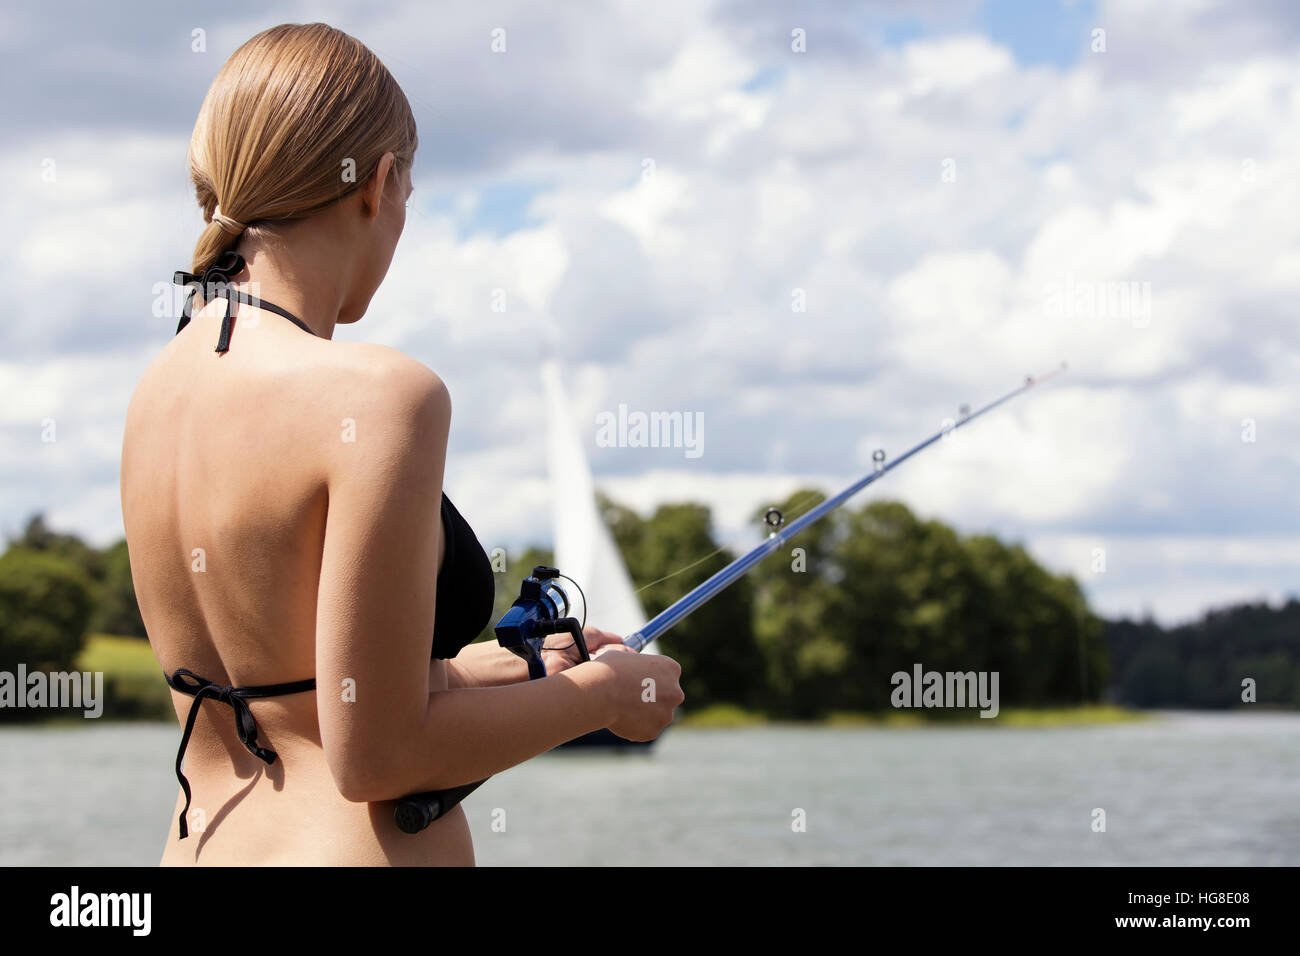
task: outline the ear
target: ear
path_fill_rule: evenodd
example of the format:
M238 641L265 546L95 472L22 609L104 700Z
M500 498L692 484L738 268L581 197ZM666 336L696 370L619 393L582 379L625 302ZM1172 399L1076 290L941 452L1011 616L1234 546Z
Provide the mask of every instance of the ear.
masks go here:
M390 173L394 167L395 155L391 152L386 152L380 159L375 170L360 190L363 214L368 218L373 218L377 216L380 210L382 195Z

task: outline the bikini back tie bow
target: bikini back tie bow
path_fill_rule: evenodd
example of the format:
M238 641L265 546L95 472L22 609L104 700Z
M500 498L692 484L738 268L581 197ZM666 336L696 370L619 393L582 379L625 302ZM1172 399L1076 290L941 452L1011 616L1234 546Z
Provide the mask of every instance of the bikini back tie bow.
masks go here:
M194 727L201 701L206 697L229 705L234 712L236 733L239 739L249 752L269 765L277 759L276 751L259 745L257 739L258 727L246 700L296 693L316 688L315 678L295 682L245 687L221 685L201 677L186 669L179 669L165 677L169 686L182 693L194 697L187 718L176 760L176 773L185 796L185 804L179 819L180 839L188 837L187 817L191 800L191 787L182 770L183 758Z

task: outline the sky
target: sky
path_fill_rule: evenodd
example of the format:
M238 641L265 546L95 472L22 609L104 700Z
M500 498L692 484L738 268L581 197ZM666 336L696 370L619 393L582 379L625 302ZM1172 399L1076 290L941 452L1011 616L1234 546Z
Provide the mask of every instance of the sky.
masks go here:
M1066 361L1069 371L901 467L851 503L891 497L960 530L1021 542L1050 569L1076 575L1098 612L1184 622L1213 607L1300 594L1300 340L1296 294L1300 283L1300 6L1278 0L732 2L494 3L73 3L57 0L0 7L0 77L10 94L0 105L1 282L7 306L0 328L0 533L16 535L33 512L102 546L122 536L118 473L124 412L137 379L176 328L158 304L173 270L187 267L202 221L186 176L185 151L202 96L225 58L254 33L281 22L325 21L363 40L407 91L419 128L412 208L389 273L364 319L335 337L389 344L427 364L449 384L454 408L444 487L490 551L551 540L539 358L548 347L560 357L599 488L644 514L663 501L696 500L712 506L718 539L739 548L756 540L750 513L806 485L834 493L871 469L874 449L897 454L940 427L964 402L977 406ZM703 423L697 450L601 444L595 422L619 409L681 413Z

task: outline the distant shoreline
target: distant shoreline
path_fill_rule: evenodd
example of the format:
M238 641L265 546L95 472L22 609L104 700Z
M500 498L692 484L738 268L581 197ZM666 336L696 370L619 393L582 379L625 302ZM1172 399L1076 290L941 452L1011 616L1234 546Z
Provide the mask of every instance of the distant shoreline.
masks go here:
M1104 704L1035 708L1003 707L995 718L980 718L977 711L949 709L905 709L870 712L832 712L821 718L799 719L778 716L728 703L695 709L683 707L673 725L683 728L722 729L785 725L880 729L956 727L1019 728L1045 728L1106 725L1159 719L1161 712ZM77 670L105 672L105 713L93 723L127 722L177 724L170 694L147 640L95 634L90 636L77 662ZM0 718L0 727L86 723L80 715L52 710L43 718L29 712L20 720Z
M893 729L904 728L1005 727L1038 728L1097 725L1134 722L1157 719L1159 713L1109 705L1082 705L1077 707L1031 708L1005 708L994 718L980 718L977 713L948 710L904 710L876 712L834 712L824 717L802 720L770 716L762 712L729 705L716 705L684 713L674 722L679 727L718 729L779 725Z

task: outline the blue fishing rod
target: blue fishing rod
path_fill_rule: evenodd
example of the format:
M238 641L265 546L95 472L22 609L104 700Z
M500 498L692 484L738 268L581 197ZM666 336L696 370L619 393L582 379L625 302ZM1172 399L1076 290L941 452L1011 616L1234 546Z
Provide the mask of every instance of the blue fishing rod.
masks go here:
M885 465L885 452L878 450L873 453L874 471L809 511L781 530L784 518L776 508L769 508L765 515L765 522L773 529L763 542L713 575L652 619L639 630L624 639L624 644L638 651L745 574L789 539L837 508L864 488L948 434L1064 371L1068 367L1064 364L1043 376L1026 378L1024 384L972 413L963 408L951 426L945 427Z
M1066 363L1046 375L1027 377L1023 384L973 412L963 406L957 419L887 463L883 450L873 452L873 471L785 526L780 510L768 508L764 522L772 529L762 543L724 567L623 640L625 645L639 652L649 643L744 575L794 536L840 506L870 484L952 432L1067 370ZM582 623L568 614L571 603L558 578L567 578L582 594L577 582L550 567L538 565L522 583L520 595L494 629L499 643L527 661L530 680L547 676L542 655L545 638L556 633L569 633L578 649L581 661L591 660L582 632L585 622L585 598ZM418 833L486 781L482 780L454 788L412 795L397 802L395 821L405 833Z

